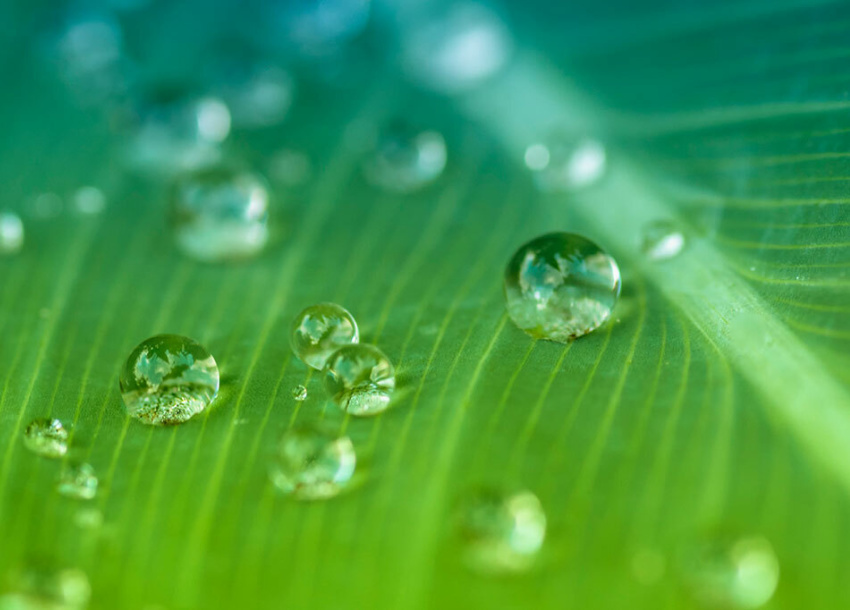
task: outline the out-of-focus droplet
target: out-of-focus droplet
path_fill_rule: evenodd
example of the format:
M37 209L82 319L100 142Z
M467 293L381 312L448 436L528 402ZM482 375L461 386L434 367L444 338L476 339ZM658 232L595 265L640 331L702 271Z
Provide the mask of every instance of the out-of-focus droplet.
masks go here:
M294 318L290 332L290 344L294 354L303 362L314 369L322 370L330 356L341 347L359 342L359 332L357 324L352 314L340 305L333 303L319 303L305 308Z
M123 400L129 414L144 423L158 425L178 424L186 421L209 406L219 389L219 370L214 358L203 346L190 338L178 335L157 335L142 342L130 354L121 371L119 385Z
M351 480L355 470L356 456L353 444L348 437L332 435L315 428L300 428L286 431L279 444L277 452L270 467L269 473L273 484L281 491L302 500L314 500L330 498L340 493Z
M300 55L309 57L326 56L357 37L367 26L370 14L371 0L276 0L271 6L271 22L278 44L288 48Z
M93 467L86 463L71 463L65 465L58 481L57 486L57 491L64 496L76 499L84 500L88 500L92 499L96 496L99 482Z
M37 418L30 423L25 430L23 438L25 446L31 451L41 456L51 458L60 458L68 452L68 432L60 420L53 418Z
M364 163L364 172L369 181L382 189L398 192L409 192L417 190L436 180L444 171L447 156L445 140L440 133L433 131L419 131L402 122L391 123L380 135L374 150Z
M607 160L605 148L598 140L584 138L577 138L562 134L551 137L544 142L536 142L527 147L524 156L525 165L533 172L535 183L540 190L549 192L568 191L586 187L598 181L605 172Z
M57 217L62 213L63 205L63 201L61 197L55 193L51 192L45 192L36 195L27 201L27 212L34 218L40 220L49 220Z
M373 416L387 410L396 383L394 367L387 356L376 346L365 344L343 346L329 357L324 368L326 387L333 400L343 411L356 416Z
M268 165L268 171L270 179L285 186L298 186L308 181L312 171L312 167L310 159L307 155L297 150L283 149L272 155Z
M17 214L8 211L0 212L0 255L8 255L18 253L22 249L24 242L24 226L22 220Z
M458 93L474 87L499 72L508 61L513 51L513 42L509 31L501 19L487 7L473 3L449 3L443 12L423 22L407 33L402 43L402 59L405 69L410 76L424 86L445 93Z
M505 270L504 285L508 314L517 326L532 337L565 343L591 332L608 320L618 299L621 287L619 269L615 260L593 242L577 234L559 232L543 235L521 246L512 257Z
M74 524L81 529L88 530L97 530L103 525L104 519L103 513L97 508L89 506L83 506L74 513Z
M73 200L74 206L77 212L86 215L96 215L102 213L106 206L106 197L102 190L93 186L85 186L80 188L74 193Z
M647 258L653 261L661 261L674 258L682 251L686 242L685 235L677 224L671 221L662 220L651 223L643 229L641 248Z
M464 546L464 559L469 567L476 571L493 574L524 572L532 567L544 543L546 532L546 516L537 497L529 491L510 493L496 489L481 489L471 494L461 502L458 523L460 536Z
M228 137L231 127L231 118L229 108L221 99L211 96L195 96L172 90L153 91L148 99L141 102L136 110L137 125L130 139L126 154L126 161L133 170L146 174L166 176L211 165L219 161L221 154L219 146Z
M0 596L0 610L83 610L88 606L91 595L91 589L87 575L82 570L71 568L57 568L51 565L34 563L11 571L7 577L10 592Z
M682 563L683 577L690 588L695 599L701 606L708 608L748 609L761 607L772 598L779 581L780 565L772 546L766 539L759 537L734 539L723 538L695 545L684 554Z
M268 243L269 190L264 180L256 174L223 167L215 167L185 174L176 181L172 199L172 211L176 243L184 253L198 260L209 262L244 259L257 255Z

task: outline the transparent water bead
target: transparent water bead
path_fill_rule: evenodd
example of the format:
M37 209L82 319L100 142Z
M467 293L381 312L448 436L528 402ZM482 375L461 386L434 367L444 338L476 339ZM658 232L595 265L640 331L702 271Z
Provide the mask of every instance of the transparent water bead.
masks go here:
M544 142L533 143L526 149L524 157L526 166L533 172L536 185L540 190L550 192L569 191L588 186L599 180L604 174L607 162L605 147L598 140L559 134L551 137Z
M130 354L121 372L119 385L123 400L130 415L145 423L158 425L177 424L186 421L209 406L219 389L219 371L213 356L201 345L188 337L165 334L152 337L139 344Z
M19 216L11 211L0 212L0 255L8 255L18 253L22 249L24 242L24 226L23 222Z
M538 498L528 490L510 493L495 489L482 489L472 494L461 504L459 518L460 535L464 544L464 558L469 567L477 571L488 573L504 573L521 572L531 568L544 543L546 532L546 517Z
M431 19L415 20L417 27L404 36L402 48L402 60L409 75L425 87L444 93L452 94L471 89L499 72L509 60L513 50L513 42L509 31L499 16L481 4L469 2L453 3Z
M268 242L269 191L264 180L257 175L233 169L220 167L201 170L187 174L178 179L173 190L172 206L175 238L178 245L184 253L199 261L210 262L244 259L258 254Z
M208 76L209 88L229 109L233 126L248 129L258 129L278 124L286 117L294 98L295 84L293 78L287 71L277 66L259 61L244 52L237 51L221 57L212 63Z
M283 492L302 500L313 500L330 498L338 494L351 480L355 470L356 458L354 447L350 439L345 436L341 437L326 433L316 428L298 428L286 432L279 443L277 452L270 468L270 477L274 485Z
M91 589L88 577L83 571L71 568L60 569L47 565L30 565L10 572L8 579L11 591L0 597L0 610L83 610L88 606L91 595Z
M86 463L71 463L64 468L57 483L57 491L64 496L76 499L87 500L93 499L96 496L99 482L98 478L93 467Z
M308 396L308 391L306 387L302 385L296 385L292 390L292 395L295 400L300 402L305 400Z
M364 164L364 173L371 183L385 190L399 192L409 192L417 190L436 180L442 173L445 167L447 155L445 141L442 135L433 131L419 131L402 122L396 122L388 126L379 137L374 150Z
M32 421L25 430L23 438L25 446L33 452L41 456L51 458L60 458L68 452L68 432L60 420L49 418L39 418Z
M780 565L773 549L768 541L760 537L753 537L734 540L722 539L696 546L685 555L683 563L684 576L697 602L707 608L729 608L744 609L761 607L772 598L779 581Z
M130 167L142 173L160 176L170 176L180 172L213 165L221 158L220 145L229 135L231 128L230 110L222 100L213 96L196 96L177 89L161 88L151 92L147 98L137 103L135 131L129 141L127 160Z
M358 344L340 348L329 359L325 367L325 380L327 389L335 402L346 412L356 416L370 416L379 414L387 409L395 386L395 373L394 368L387 356L377 347L367 344Z
M677 224L671 221L664 220L654 222L646 226L643 231L641 248L643 252L650 260L661 261L673 258L681 252L687 242L684 234Z
M307 307L296 316L291 327L290 338L291 347L296 356L313 369L322 370L329 357L341 347L359 342L359 332L357 324L351 313L341 306L334 303L325 302Z
M505 270L504 285L508 314L516 325L532 337L565 343L595 330L609 318L620 293L620 273L616 262L595 243L577 234L558 232L543 235L521 246L512 257Z

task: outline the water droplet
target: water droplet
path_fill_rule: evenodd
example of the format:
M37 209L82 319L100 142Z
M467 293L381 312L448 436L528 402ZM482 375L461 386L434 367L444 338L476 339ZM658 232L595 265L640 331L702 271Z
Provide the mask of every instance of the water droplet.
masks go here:
M69 434L60 420L48 418L39 418L32 421L25 430L23 439L26 447L35 453L44 457L57 458L64 456L68 450L68 440Z
M296 385L292 390L292 395L295 400L300 402L305 400L308 396L308 391L306 387L302 385Z
M275 125L283 121L291 106L294 94L294 81L288 72L279 67L254 60L240 52L223 57L214 63L208 76L210 90L227 105L234 127L254 129Z
M310 177L312 171L310 159L306 154L295 150L284 149L279 151L273 155L269 163L268 169L270 177L274 180L287 186L297 186L307 181Z
M178 91L163 89L152 92L149 98L137 104L138 125L130 141L126 156L130 167L143 173L164 176L211 165L219 160L221 155L219 146L230 134L231 119L228 107L222 100L211 96L197 97Z
M46 192L37 195L28 201L27 205L29 213L35 218L44 220L55 218L61 214L63 206L63 201L56 193Z
M75 208L79 213L87 215L96 215L102 213L106 206L106 198L103 192L99 188L91 186L85 186L80 188L74 193L73 200Z
M268 242L269 232L268 227L269 193L264 180L254 174L222 167L197 171L184 176L176 182L173 194L172 204L176 242L183 252L198 260L209 262L248 258L260 252Z
M270 477L274 485L283 492L303 500L312 500L329 498L338 494L350 481L354 473L356 461L354 446L347 436L338 437L313 428L298 428L286 432L279 443L277 452L270 469Z
M331 355L342 346L359 343L359 332L357 324L352 314L336 303L320 303L306 308L297 315L292 324L290 338L291 347L296 356L313 369L322 370Z
M641 549L633 555L631 563L632 571L636 580L643 585L650 585L659 581L664 575L666 568L666 561L664 555L659 552L652 549Z
M0 255L14 254L18 252L22 249L24 241L24 226L22 220L18 215L11 212L0 212Z
M616 261L591 241L576 234L557 232L541 236L521 246L512 257L505 270L504 283L508 314L516 325L532 337L565 343L595 330L609 318L620 293L620 275Z
M498 73L506 64L512 52L513 45L510 33L500 18L490 10L481 5L473 3L450 4L443 14L437 15L410 32L403 42L402 60L409 75L426 87L445 93L457 93L470 89Z
M377 186L390 191L403 192L415 191L436 180L442 173L446 164L446 144L442 135L433 131L419 131L401 122L397 122L390 125L380 136L374 151L364 164L364 172L368 180Z
M74 522L77 527L87 530L95 530L100 528L103 524L104 518L103 514L99 509L91 507L83 507L76 511L74 518Z
M93 467L86 463L72 463L66 465L61 474L57 486L57 491L64 496L76 499L87 500L93 499L96 495L99 481Z
M91 590L88 578L81 570L71 568L59 569L46 565L32 565L12 571L9 576L11 592L0 597L0 610L83 610L88 606L91 595Z
M642 250L649 259L655 261L661 261L673 258L681 252L685 245L686 240L684 234L678 226L672 221L663 220L651 223L644 228L642 240Z
M528 491L509 493L494 489L481 489L462 501L459 519L459 532L464 544L464 559L471 569L486 573L504 573L521 572L531 568L544 543L546 531L546 517L540 502L534 494Z
M606 169L606 151L601 143L592 139L580 139L563 135L557 135L544 142L533 143L526 149L524 157L526 166L534 173L535 183L540 190L549 192L573 190L591 185L601 178Z
M123 400L130 415L147 424L177 424L186 421L209 406L219 389L219 371L213 356L201 345L188 337L164 334L152 337L139 344L130 354L121 372L119 385Z
M366 344L357 344L340 348L330 356L325 367L325 376L326 386L333 399L344 411L357 416L371 416L382 412L388 408L391 395L395 387L395 372L393 366L385 354L375 346Z
M774 594L779 581L780 565L769 541L759 537L734 540L719 540L694 547L684 558L683 565L685 578L697 602L708 608L757 608L767 603Z

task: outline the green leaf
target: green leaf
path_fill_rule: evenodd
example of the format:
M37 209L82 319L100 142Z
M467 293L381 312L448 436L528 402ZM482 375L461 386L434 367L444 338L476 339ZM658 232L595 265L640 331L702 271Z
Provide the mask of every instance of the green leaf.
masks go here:
M76 108L58 84L18 66L2 65L19 84L19 99L0 100L10 130L0 143L0 192L12 208L39 191L67 195L88 182L106 188L110 204L102 217L27 218L27 242L21 255L0 259L0 329L0 573L41 560L84 569L93 584L92 608L363 608L488 607L680 608L695 606L681 557L701 541L762 535L774 547L782 571L771 608L842 607L850 601L842 579L849 562L841 540L848 527L850 408L850 216L847 211L846 27L850 12L839 3L647 3L564 8L540 1L511 9L518 49L508 69L478 89L450 98L434 97L380 70L344 96L308 85L284 129L257 135L235 134L229 152L262 170L280 145L308 152L315 174L306 187L275 186L275 241L261 257L244 264L206 266L179 256L167 233L165 188L119 172L120 145L100 115ZM624 290L611 324L567 346L529 339L506 317L500 283L504 265L520 243L552 229L579 232L602 245L620 262ZM287 342L290 320L306 304L336 300L356 315L364 341L378 344L395 363L400 380L393 408L375 419L346 419L325 396L322 379L293 358ZM208 412L174 428L149 428L126 417L116 383L122 362L139 341L161 332L190 335L211 350L222 370L222 390ZM487 483L533 490L546 510L550 530L536 569L510 578L486 578L465 569L453 520L454 506L468 489ZM358 452L359 483L349 492L326 502L302 503L275 494L265 470L277 438L293 424L320 420L350 435ZM358 125L378 124L400 114L445 133L450 165L438 184L405 197L378 192L362 179ZM556 129L572 130L605 142L609 169L600 183L571 194L540 194L522 164L525 147ZM20 435L31 418L55 415L72 428L72 457L92 463L102 479L97 498L87 504L62 497L53 490L61 465L27 453ZM674 220L687 230L687 248L670 261L650 261L640 252L643 229L655 220ZM664 573L647 585L634 565L647 552L663 558ZM103 513L102 527L80 526L92 509ZM303 404L290 395L298 383L310 390Z

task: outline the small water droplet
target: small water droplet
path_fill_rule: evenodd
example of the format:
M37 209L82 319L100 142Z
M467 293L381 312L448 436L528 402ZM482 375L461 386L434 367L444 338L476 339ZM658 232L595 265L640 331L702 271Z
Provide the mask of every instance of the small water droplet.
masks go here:
M221 155L219 145L229 136L231 123L229 108L222 100L211 96L197 97L169 89L154 90L146 100L137 103L138 123L130 141L126 154L129 167L142 173L160 176L170 176L180 172L209 166L217 162Z
M591 241L574 233L548 233L521 246L512 257L505 270L504 283L508 314L516 325L530 336L564 343L593 331L608 320L620 294L620 275L616 261Z
M254 174L226 168L213 168L193 172L183 176L177 181L173 192L172 205L176 242L183 252L195 259L207 262L242 259L257 255L268 242L269 232L268 228L269 192L264 180Z
M449 4L443 13L417 24L416 28L408 33L403 41L402 60L409 75L424 86L445 93L454 94L473 88L502 70L512 54L513 44L510 33L499 16L483 5L465 2L456 4Z
M202 345L187 337L167 334L155 336L144 341L131 352L121 372L119 386L128 414L145 423L159 425L176 424L186 421L209 406L219 389L219 370L213 357Z
M641 584L646 585L651 585L656 583L663 577L666 570L666 560L663 554L653 549L641 549L632 556L631 565L632 571L636 580Z
M772 598L779 581L780 566L772 547L765 538L753 537L734 540L721 539L695 546L683 558L684 576L697 602L708 608L736 608L744 609L761 607Z
M102 213L106 206L106 196L99 188L91 186L85 186L80 188L74 193L73 200L76 210L80 213L86 215L96 215Z
M273 155L269 163L268 169L270 177L274 180L287 186L297 186L302 184L309 180L312 170L310 159L306 154L295 150L284 149L279 151Z
M103 513L99 509L91 507L83 507L76 511L74 518L74 522L77 527L87 530L94 530L98 529L103 525L104 519Z
M83 500L88 500L92 499L96 496L99 482L93 467L86 463L72 463L66 465L61 474L57 486L57 491L61 494L67 497Z
M308 391L306 387L302 385L296 385L292 390L292 395L295 400L300 402L305 400L308 396Z
M395 373L393 365L382 351L373 345L357 344L340 348L329 357L324 370L326 386L334 401L346 412L356 416L370 416L379 414L388 408L391 396L395 386Z
M296 316L291 326L290 343L294 354L307 365L321 371L331 355L342 346L359 343L359 332L357 324L352 314L336 303L320 303L306 308Z
M541 191L569 191L588 186L599 180L605 172L607 155L604 146L597 140L586 138L577 138L565 135L556 135L543 142L534 143L528 146L524 156L525 164L534 174L535 183Z
M662 220L651 223L644 228L641 247L643 252L650 260L657 261L669 260L677 256L685 246L686 241L685 236L677 224L671 221Z
M24 242L24 226L20 217L14 213L5 211L0 213L0 255L6 255L18 253L22 249Z
M4 610L83 610L88 606L91 595L91 590L88 578L82 570L70 568L60 569L46 565L30 565L12 571L8 576L11 592L0 597L0 607Z
M210 91L225 103L229 111L234 126L249 129L258 129L278 124L285 118L291 106L295 88L294 81L290 74L280 67L255 60L245 53L237 52L223 57L211 63L208 78Z
M316 428L298 428L286 432L279 443L277 452L270 468L270 477L274 485L283 492L302 500L312 500L329 498L338 494L351 480L355 470L356 458L354 447L350 439L345 436L340 437L326 433Z
M442 135L433 131L419 131L402 122L395 122L387 127L379 137L373 153L369 156L364 164L364 172L368 180L375 185L386 190L398 192L411 192L419 189L436 180L442 173L445 167L447 154L445 141Z
M528 490L509 493L495 489L481 489L470 495L461 503L459 517L459 533L464 545L464 558L469 567L482 573L513 573L525 571L532 567L544 543L546 531L546 517L538 498Z
M60 420L49 418L39 418L32 421L25 430L23 439L26 447L35 453L44 457L57 458L64 456L68 450L68 432Z

